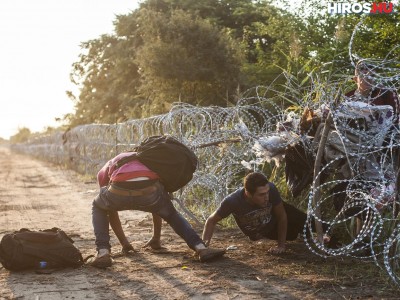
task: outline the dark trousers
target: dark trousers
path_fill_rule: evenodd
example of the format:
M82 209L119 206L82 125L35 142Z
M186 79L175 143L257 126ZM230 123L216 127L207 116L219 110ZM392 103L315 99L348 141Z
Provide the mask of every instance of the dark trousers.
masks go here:
M287 215L287 220L288 222L287 227L287 231L286 240L294 240L298 237L299 233L302 233L307 217L306 213L303 212L291 205L287 203L283 202L284 207ZM275 223L275 227L269 232L265 235L268 239L277 240L278 238L278 225Z
M92 221L95 233L97 250L102 249L111 249L110 243L108 211L138 210L157 214L169 224L172 228L187 244L191 249L195 250L196 245L204 243L188 222L174 207L168 194L160 183L156 183L157 189L154 193L144 196L122 196L114 194L108 191L107 187L101 188L100 194L94 199L92 207Z

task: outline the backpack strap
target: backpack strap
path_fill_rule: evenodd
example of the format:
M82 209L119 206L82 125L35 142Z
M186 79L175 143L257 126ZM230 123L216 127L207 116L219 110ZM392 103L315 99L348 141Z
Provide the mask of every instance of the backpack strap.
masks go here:
M137 160L138 156L137 157L137 153L132 153L134 154L125 157L121 159L117 162L116 161L115 168L117 169L121 167L123 165L134 160Z

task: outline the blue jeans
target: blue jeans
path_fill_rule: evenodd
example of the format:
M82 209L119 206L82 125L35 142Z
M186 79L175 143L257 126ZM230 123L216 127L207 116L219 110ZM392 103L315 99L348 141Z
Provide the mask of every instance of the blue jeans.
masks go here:
M101 188L99 195L94 199L92 207L92 221L96 240L95 241L97 250L102 249L110 249L109 220L108 215L108 211L137 210L154 213L158 215L168 223L172 228L187 244L191 249L195 250L195 246L203 242L199 236L183 216L177 212L171 201L169 194L165 190L162 184L156 183L156 190L151 194L143 196L122 196L114 194L108 191L106 187Z

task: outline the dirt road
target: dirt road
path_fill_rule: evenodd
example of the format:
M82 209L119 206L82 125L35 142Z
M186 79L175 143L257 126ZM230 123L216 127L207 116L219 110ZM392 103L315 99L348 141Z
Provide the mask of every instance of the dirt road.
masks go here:
M114 266L104 271L87 266L77 269L58 270L50 274L37 274L33 271L11 272L0 268L0 299L190 299L287 299L396 298L399 292L390 283L385 274L372 265L352 259L331 258L327 260L314 256L306 249L301 240L289 243L289 252L280 256L269 255L266 250L272 245L273 241L250 242L236 229L218 230L213 241L213 246L226 247L232 245L236 246L236 250L229 251L223 259L208 263L199 263L185 244L165 224L163 228L163 242L166 250L156 252L142 249L142 245L151 235L151 222L148 214L139 212L123 212L122 219L126 232L137 252L129 257L118 255L119 245L113 237ZM71 236L84 257L94 253L94 241L91 223L91 202L98 190L96 182L85 183L82 178L73 172L17 154L13 154L6 148L0 146L0 178L2 185L0 192L0 236L23 227L31 229L61 228ZM200 233L202 228L195 228Z

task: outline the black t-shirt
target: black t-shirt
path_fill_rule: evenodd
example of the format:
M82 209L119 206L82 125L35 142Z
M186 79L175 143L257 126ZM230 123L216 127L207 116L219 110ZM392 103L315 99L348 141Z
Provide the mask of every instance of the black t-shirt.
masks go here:
M272 213L272 207L277 205L282 202L282 200L278 191L274 184L270 182L269 185L269 201L266 207L261 207L253 205L246 201L244 188L241 188L229 195L222 201L216 212L221 218L226 218L232 213L237 224L244 234L248 236L250 239L255 240L259 239L264 236L274 228L276 224L276 218Z

